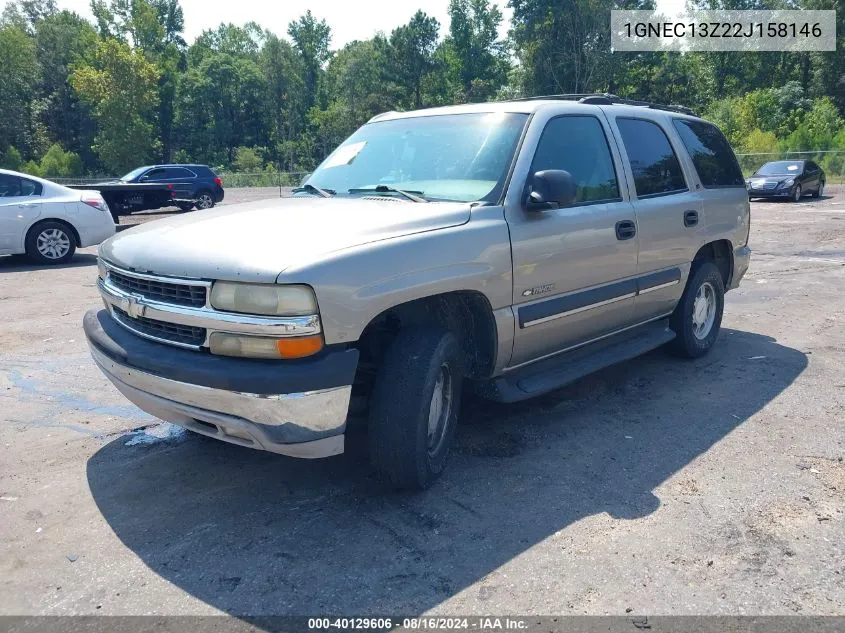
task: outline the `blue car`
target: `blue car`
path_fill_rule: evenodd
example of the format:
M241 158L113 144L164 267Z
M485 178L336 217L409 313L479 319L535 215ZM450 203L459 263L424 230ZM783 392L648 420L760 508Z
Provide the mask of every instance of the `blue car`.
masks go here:
M222 179L215 174L207 165L185 164L169 164L139 167L119 179L121 183L155 184L168 185L174 192L172 203L184 211L190 210L194 208L201 209L211 208L224 199L224 192Z

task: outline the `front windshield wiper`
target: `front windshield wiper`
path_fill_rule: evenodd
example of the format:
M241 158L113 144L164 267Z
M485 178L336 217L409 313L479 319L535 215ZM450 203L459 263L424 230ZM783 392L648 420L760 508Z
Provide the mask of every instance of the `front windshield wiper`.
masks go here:
M337 193L333 190L327 189L323 189L315 186L311 184L306 184L302 186L294 189L293 188L293 193L307 193L316 194L322 197L327 198L334 196Z
M348 193L352 194L357 193L369 193L373 192L380 193L397 193L414 202L422 203L426 203L429 201L422 197L423 192L419 191L408 191L398 189L384 185L379 185L373 188L353 188L348 190Z

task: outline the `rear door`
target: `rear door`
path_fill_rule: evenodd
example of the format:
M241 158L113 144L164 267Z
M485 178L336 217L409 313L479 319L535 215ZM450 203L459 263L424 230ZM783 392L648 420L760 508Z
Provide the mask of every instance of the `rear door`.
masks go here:
M637 269L638 292L633 311L635 320L642 321L665 315L673 310L682 293L690 263L699 247L700 218L704 207L702 194L693 190L679 158L680 150L673 145L666 127L668 119L639 117L628 113L615 114L613 107L605 110L621 141L621 149L628 159L625 163L632 203L636 213L639 238L639 253Z
M196 190L197 174L188 168L180 167L167 167L165 169L164 180L169 184L173 184L177 199L192 199L195 195Z
M38 217L41 211L43 186L35 181L9 174L0 174L0 254L16 253L21 252L23 248L26 230Z
M529 128L508 192L506 203L506 217L511 235L513 267L513 298L517 319L512 365L518 365L580 344L623 328L631 322L637 259L637 230L633 208L623 187L620 157L600 110L557 106L536 114ZM577 187L576 201L569 207L543 211L526 211L524 204L532 174L546 169L563 169L571 174Z

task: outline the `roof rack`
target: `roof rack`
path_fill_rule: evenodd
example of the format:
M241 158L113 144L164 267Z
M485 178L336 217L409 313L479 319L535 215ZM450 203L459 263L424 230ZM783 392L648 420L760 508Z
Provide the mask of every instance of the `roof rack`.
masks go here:
M580 103L598 105L628 105L637 106L680 113L693 116L697 116L692 109L679 105L669 105L661 104L645 101L626 99L609 93L576 93L574 94L559 94L528 97L513 100L517 101L560 100L567 100L576 101Z

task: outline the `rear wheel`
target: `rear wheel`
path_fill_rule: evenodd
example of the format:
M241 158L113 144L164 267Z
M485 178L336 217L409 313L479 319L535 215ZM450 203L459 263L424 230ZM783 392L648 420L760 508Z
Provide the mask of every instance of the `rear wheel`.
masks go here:
M195 204L197 209L203 210L211 208L215 206L215 203L213 197L209 191L203 191L198 194Z
M402 489L424 489L430 486L444 470L456 428L462 388L461 353L458 341L452 333L438 329L420 329L400 332L383 359L377 375L370 406L368 437L371 461L380 475L394 487Z
M803 193L801 185L796 185L794 191L793 190L792 201L794 202L798 202L802 199Z
M62 222L50 220L38 223L30 229L26 237L25 246L28 257L35 263L45 265L53 265L65 263L72 258L76 249L76 244L73 232L68 225Z
M690 358L695 358L706 354L716 341L720 328L724 306L724 284L720 270L713 261L705 261L694 267L684 293L670 320L670 327L677 335L670 345L677 354Z
M821 181L817 189L812 195L812 197L817 198L822 197L825 184L825 181Z

